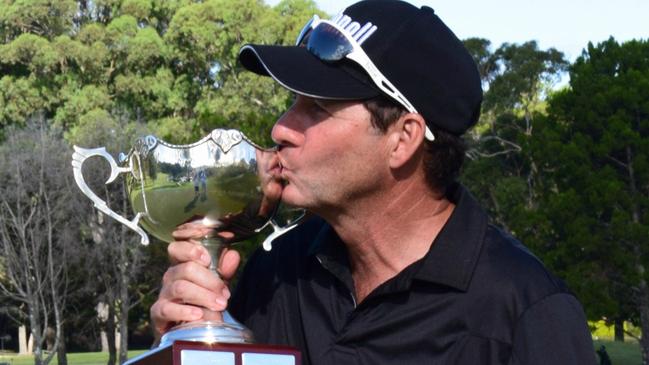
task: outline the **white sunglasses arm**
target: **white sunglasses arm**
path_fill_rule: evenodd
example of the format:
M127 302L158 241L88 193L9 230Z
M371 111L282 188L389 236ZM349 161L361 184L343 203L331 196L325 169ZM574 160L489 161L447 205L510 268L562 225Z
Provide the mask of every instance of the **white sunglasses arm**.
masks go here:
M354 51L346 56L348 58L356 62L364 68L377 86L384 92L400 102L406 109L410 113L418 113L414 107L409 102L388 79L384 76L367 56L365 56L364 52L358 52ZM430 141L434 141L435 139L434 135L427 125L425 131L425 138Z

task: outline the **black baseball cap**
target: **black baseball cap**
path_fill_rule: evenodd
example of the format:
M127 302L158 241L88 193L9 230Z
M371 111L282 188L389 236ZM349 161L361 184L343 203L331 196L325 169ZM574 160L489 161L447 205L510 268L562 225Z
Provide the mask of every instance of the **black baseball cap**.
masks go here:
M430 125L460 136L479 119L482 97L481 80L475 63L463 44L429 7L418 8L406 2L397 0L365 0L351 5L334 19L345 19L344 24L355 22L360 26L371 24L377 28L362 42L361 47L380 71L408 100ZM346 59L335 62L322 61L303 46L248 45L242 46L238 58L245 68L258 74L271 77L284 87L298 94L318 98L341 100L359 100L372 98L380 95L381 91L363 69L353 61Z

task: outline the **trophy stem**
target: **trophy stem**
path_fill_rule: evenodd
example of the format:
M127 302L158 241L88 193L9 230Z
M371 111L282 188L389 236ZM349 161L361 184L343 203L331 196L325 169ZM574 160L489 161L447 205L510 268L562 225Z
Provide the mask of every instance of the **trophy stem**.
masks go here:
M217 237L206 237L201 240L201 245L206 248L209 254L211 259L209 269L213 271L218 274L218 266L220 259L222 253L224 249L228 247L229 245L223 242L223 240Z
M176 340L204 342L211 343L217 342L224 343L254 343L252 332L243 325L237 321L226 311L220 312L216 312L203 308L204 316L204 320L194 322L184 323L176 326L162 336L160 344L160 347L170 346ZM228 244L218 237L207 237L201 240L201 244L208 250L211 258L210 269L218 274L217 268L221 254Z

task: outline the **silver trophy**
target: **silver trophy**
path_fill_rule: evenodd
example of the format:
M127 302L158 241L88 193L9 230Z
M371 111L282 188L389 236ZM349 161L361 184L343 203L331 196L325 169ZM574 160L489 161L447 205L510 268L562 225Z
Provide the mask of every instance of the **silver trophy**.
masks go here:
M173 145L150 136L137 139L129 154L120 154L117 162L104 148L86 149L75 146L72 163L75 180L82 192L90 198L97 209L125 225L140 235L142 244L149 244L149 238L145 231L166 242L172 241L172 233L179 225L190 222L200 222L211 228L211 234L200 241L210 252L212 261L211 268L216 271L221 250L229 244L249 238L269 225L274 231L262 242L265 249L270 250L273 239L298 225L304 215L302 211L281 205L278 196L273 197L266 189L269 169L277 163L276 150L260 148L238 130L215 129L207 136L195 143L187 145ZM181 324L169 331L162 337L160 347L165 347L178 340L214 343L253 343L252 333L225 312L222 321L206 321ZM135 216L131 221L116 213L87 186L82 174L82 165L89 157L98 156L105 158L111 166L111 174L106 184L113 182L121 174L125 174L128 197ZM283 217L285 226L278 225L277 217Z

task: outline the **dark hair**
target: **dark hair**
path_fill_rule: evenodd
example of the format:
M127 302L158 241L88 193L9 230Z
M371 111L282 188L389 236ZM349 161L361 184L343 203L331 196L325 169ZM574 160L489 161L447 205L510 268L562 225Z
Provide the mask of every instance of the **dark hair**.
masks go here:
M435 127L428 124L435 137L434 141L425 140L425 149L424 164L426 181L431 188L444 194L449 186L454 183L459 175L464 159L466 148L464 141L461 137ZM374 98L365 100L364 105L371 115L371 121L374 127L384 132L401 116L407 112L403 107L385 96L382 95Z

